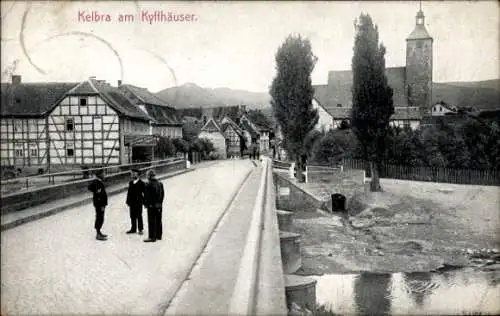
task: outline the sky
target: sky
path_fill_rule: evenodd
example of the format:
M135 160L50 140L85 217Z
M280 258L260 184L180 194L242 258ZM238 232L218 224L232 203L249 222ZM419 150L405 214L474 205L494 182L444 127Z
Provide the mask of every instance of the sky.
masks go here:
M21 75L23 82L79 82L93 75L114 85L119 81L144 87L154 92L170 87L190 83L209 88L225 87L260 92L267 92L275 75L275 53L288 35L299 34L311 41L313 53L319 58L311 77L314 84L326 84L329 70L350 70L354 40L354 19L367 12L378 26L380 40L387 48L386 67L405 66L406 38L415 27L415 16L419 8L419 1L289 2L201 2L127 1L32 1L1 1L1 56L2 82L9 82L12 74ZM435 82L488 80L499 78L499 5L497 1L422 1L426 29L434 39L433 78ZM152 15L156 12L165 14L167 21L148 21L141 18L145 14ZM190 21L168 21L168 13L177 16L182 14L190 16ZM135 21L119 21L119 15L133 15ZM83 19L87 14L101 17L100 21ZM112 20L106 21L106 14Z

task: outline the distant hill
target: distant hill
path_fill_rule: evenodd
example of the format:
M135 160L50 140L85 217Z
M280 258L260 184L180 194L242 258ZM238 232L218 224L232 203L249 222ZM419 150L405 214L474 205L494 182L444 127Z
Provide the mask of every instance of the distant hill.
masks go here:
M238 90L226 88L217 88L213 89L209 88L203 88L193 83L188 83L181 86L169 88L156 93L157 96L177 108L210 107L214 107L240 105L247 105L247 108L254 109L258 109L268 107L270 106L270 97L268 93L252 92L244 90Z
M494 80L472 82L465 82L433 83L433 103L444 101L449 104L461 107L468 107L472 106L482 110L500 109L500 79L496 79Z
M246 105L248 109L270 109L270 104L271 96L266 92L252 92L244 90L239 90L227 88L203 88L193 83L188 83L181 86L165 89L155 94L177 108L208 108L225 106ZM433 103L443 101L449 104L461 107L468 107L472 106L482 110L500 109L500 79L481 81L471 82L445 82L441 83L437 82L433 82Z

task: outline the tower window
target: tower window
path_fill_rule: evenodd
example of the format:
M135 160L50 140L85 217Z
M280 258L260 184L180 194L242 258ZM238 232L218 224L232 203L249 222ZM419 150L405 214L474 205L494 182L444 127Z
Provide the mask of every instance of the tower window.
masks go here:
M416 46L419 50L420 49L422 48L422 42L421 41L417 41Z
M80 104L80 106L84 106L87 105L87 99L85 98L80 98L79 102Z

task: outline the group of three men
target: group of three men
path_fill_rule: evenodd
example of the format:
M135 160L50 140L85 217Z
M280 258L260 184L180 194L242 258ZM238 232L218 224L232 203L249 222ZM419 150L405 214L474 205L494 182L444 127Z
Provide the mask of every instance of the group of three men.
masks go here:
M142 213L143 205L147 208L148 228L148 239L144 240L146 242L154 242L162 239L162 206L164 198L164 189L163 184L156 179L154 170L150 169L147 173L148 180L145 184L139 177L140 171L134 168L131 172L132 179L129 183L126 202L129 208L131 223L131 229L125 233L129 234L136 233L143 234L143 226ZM108 199L104 183L104 170L99 170L96 174L96 179L88 186L88 190L93 193L93 203L96 213L94 227L96 231L96 240L107 240L107 236L101 232L104 220L105 209L108 203Z

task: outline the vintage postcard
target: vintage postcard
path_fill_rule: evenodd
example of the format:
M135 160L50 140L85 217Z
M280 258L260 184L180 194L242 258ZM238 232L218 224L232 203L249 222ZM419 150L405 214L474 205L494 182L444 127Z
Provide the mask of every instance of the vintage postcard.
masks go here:
M1 315L445 315L500 314L500 141L499 6L498 1L101 1L1 1L1 107L0 111L1 213Z

